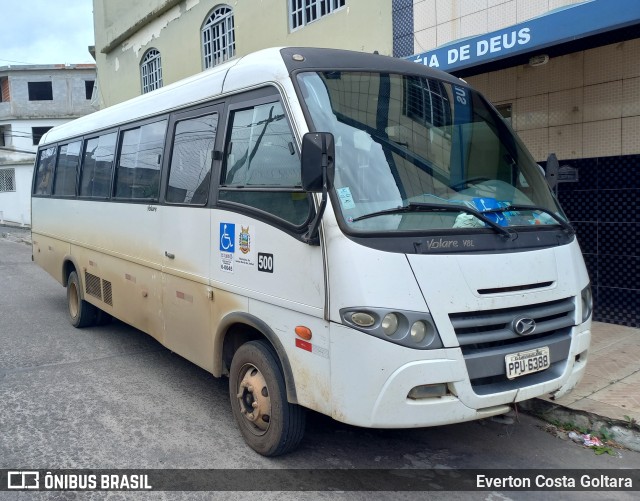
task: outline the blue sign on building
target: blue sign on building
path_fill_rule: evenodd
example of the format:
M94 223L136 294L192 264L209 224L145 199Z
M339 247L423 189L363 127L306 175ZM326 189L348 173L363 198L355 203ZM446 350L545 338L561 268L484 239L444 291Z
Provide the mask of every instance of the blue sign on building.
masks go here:
M558 9L533 19L504 29L454 42L407 58L416 62L445 71L455 71L502 59L543 49L552 46L640 23L640 0L592 0L591 1Z

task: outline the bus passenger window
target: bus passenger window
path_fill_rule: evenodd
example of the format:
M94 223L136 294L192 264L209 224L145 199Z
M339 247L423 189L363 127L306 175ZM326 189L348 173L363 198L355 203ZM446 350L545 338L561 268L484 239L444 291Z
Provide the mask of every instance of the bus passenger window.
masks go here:
M78 168L81 141L77 141L60 147L59 151L53 191L53 196L76 196L76 184Z
M301 191L300 162L294 146L294 140L281 104L274 102L232 112L230 120L231 130L227 145L219 199L225 201L247 205L272 214L297 225L302 225L308 218L310 209L308 197Z
M83 197L108 198L111 180L112 164L115 152L116 138L115 132L86 140L81 174L79 195Z
M48 195L50 194L53 181L53 175L55 163L55 154L56 150L55 145L44 150L41 150L37 166L36 177L34 185L34 195Z
M161 163L167 120L157 122L148 124L137 128L124 131L121 141L121 147L118 159L115 184L115 198L154 200L158 199Z
M218 119L218 115L216 113L208 115L181 121L176 124L173 150L170 167L169 181L165 200L169 203L199 205L205 205L207 201L211 177L212 162Z

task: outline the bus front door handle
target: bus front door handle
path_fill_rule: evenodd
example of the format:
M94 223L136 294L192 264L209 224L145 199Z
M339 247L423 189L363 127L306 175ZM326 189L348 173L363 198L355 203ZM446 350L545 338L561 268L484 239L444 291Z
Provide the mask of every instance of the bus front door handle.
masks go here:
M165 251L165 256L170 259L174 259L175 257L176 256L172 253L167 252L169 251Z

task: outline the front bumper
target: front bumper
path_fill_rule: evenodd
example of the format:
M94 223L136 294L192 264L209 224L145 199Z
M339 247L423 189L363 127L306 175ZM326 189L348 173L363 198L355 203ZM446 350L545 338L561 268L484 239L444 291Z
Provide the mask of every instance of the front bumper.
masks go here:
M450 424L483 418L507 412L512 403L552 393L561 396L575 387L584 373L591 335L589 322L572 328L569 353L562 365L556 365L557 377L523 387L481 395L474 392L469 379L466 364L460 348L445 348L437 350L414 350L380 340L339 324L331 324L331 356L332 417L339 421L359 426L375 428L408 428ZM415 400L406 397L414 386L447 382L451 394L445 396Z

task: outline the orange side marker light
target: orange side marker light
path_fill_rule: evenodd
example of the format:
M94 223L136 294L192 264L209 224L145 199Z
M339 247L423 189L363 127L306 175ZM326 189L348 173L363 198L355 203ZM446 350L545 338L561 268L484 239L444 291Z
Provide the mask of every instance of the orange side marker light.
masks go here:
M295 330L296 335L303 339L308 341L312 339L312 334L311 330L307 327L303 326L297 326L296 325Z

